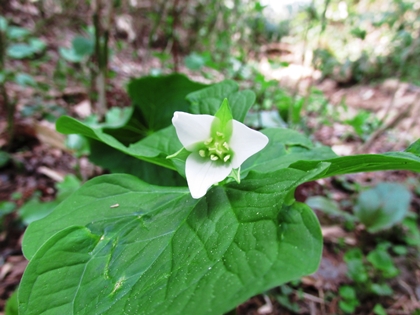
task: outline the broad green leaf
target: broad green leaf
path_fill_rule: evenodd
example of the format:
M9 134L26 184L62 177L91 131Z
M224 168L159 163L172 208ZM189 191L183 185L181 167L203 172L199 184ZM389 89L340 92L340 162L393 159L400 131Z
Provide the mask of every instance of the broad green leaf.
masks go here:
M420 156L420 139L418 139L418 140L411 144L405 151L406 152L412 153L418 156Z
M13 44L8 47L7 48L7 53L8 57L15 59L21 59L31 57L34 53L34 52L31 46L27 44L23 43L19 43L17 44Z
M16 290L9 298L6 303L5 308L5 315L18 315L18 291Z
M8 27L8 23L6 19L7 18L5 18L2 16L0 16L0 31L4 32L5 31L6 31Z
M20 314L169 314L222 314L253 295L316 270L321 257L322 239L319 224L313 213L306 205L294 202L289 197L294 188L313 174L291 169L283 169L271 174L252 173L239 185L235 183L213 188L200 200L192 199L187 188L167 188L149 185L129 175L116 174L99 177L88 182L58 207L51 215L30 225L25 234L23 248L26 257L31 260L22 280L19 293ZM321 172L328 165L322 164L314 173Z
M7 55L11 58L18 59L22 59L32 57L34 54L42 52L45 49L46 45L43 41L37 38L30 38L28 42L28 44L24 43L19 43L13 44L8 47L7 48Z
M36 86L36 82L32 76L26 73L17 73L15 76L14 80L17 84L25 87L26 86Z
M76 133L105 143L109 146L127 154L142 160L174 170L176 169L171 160L166 159L167 156L179 150L179 141L177 137L173 126L168 127L152 134L144 139L132 144L128 147L112 136L104 132L102 127L92 127L68 116L64 116L57 119L56 127L59 132L66 134Z
M269 142L265 148L261 151L247 160L241 167L242 173L245 175L247 171L252 170L265 173L271 172L282 168L286 168L297 161L302 160L317 160L317 162L313 162L311 166L316 167L320 160L333 158L337 155L328 147L313 147L313 145L309 139L303 135L291 129L270 128L261 131L269 138Z
M354 221L355 217L348 213L340 209L340 208L336 201L326 197L322 196L312 196L308 198L307 198L305 202L311 209L317 209L329 215L342 217L349 221Z
M367 228L369 232L376 232L383 229L389 228L393 225L403 220L410 207L411 195L408 189L403 185L396 183L380 183L374 188L362 192L358 198L354 210L355 214L358 218Z
M28 29L20 27L14 26L9 26L7 29L7 37L10 39L14 40L21 39L29 35L30 33L30 31Z
M196 114L204 114L215 115L224 99L227 98L231 109L233 118L238 121L243 122L247 113L255 101L255 93L249 90L238 91L239 87L235 81L230 80L226 80L196 92L191 93L186 97L191 103L191 113Z
M184 61L186 66L191 70L199 70L205 65L206 61L204 57L194 52L189 55L185 57Z
M108 128L120 128L127 124L132 115L133 108L120 108L114 107L107 111L105 115L105 124L104 126Z
M43 51L46 47L46 45L44 41L38 38L30 38L29 40L29 44L34 54L35 53L39 53Z
M140 109L142 116L142 123L149 132L153 132L166 127L170 125L174 111L180 111L189 112L189 104L185 98L190 93L202 89L206 85L196 82L190 81L186 76L179 74L172 74L172 75L156 77L145 77L131 80L128 86L128 93L133 102L134 106Z
M255 102L256 96L254 92L250 90L243 90L231 94L227 96L232 111L232 115L235 120L242 122L245 120L245 117L252 106Z
M85 58L85 56L82 56L76 53L74 49L72 48L59 47L59 55L67 61L77 63L83 61Z
M72 41L72 47L75 53L81 57L89 56L93 54L94 50L94 43L92 39L87 38L80 36L76 36Z
M407 152L388 152L390 153L378 154L368 154L340 157L323 160L325 162L331 163L331 166L322 174L318 175L315 179L323 178L338 175L361 172L365 172L385 170L408 170L420 172L420 156ZM318 161L298 161L290 165L291 168L303 170L310 170L320 162Z
M88 159L95 164L100 166L108 170L112 173L127 173L138 177L150 184L166 186L187 186L186 180L176 172L138 159L108 146L104 143L93 140L89 140L91 151Z
M219 99L223 100L226 96L238 91L239 87L238 83L232 80L225 80L221 82L210 86L199 91L193 92L187 95L187 99L192 105L197 104L202 100L208 98L212 98Z

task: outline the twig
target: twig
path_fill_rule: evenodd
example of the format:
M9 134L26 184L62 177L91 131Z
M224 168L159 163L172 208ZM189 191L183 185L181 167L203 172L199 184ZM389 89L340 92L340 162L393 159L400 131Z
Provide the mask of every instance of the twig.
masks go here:
M316 315L317 313L317 311L315 303L316 302L310 301L309 306L310 311L310 315Z
M325 303L321 303L320 302L321 315L323 315L327 314L326 312ZM321 287L318 291L319 293L319 297L325 302L325 297L324 292L322 288Z
M324 299L321 298L304 292L302 294L303 298L307 299L307 300L321 304L325 304L325 303ZM301 294L300 292L296 291L294 292L297 294Z
M415 103L416 104L420 99L420 94L417 94L417 96L415 100L411 103L410 103L403 109L391 120L387 123L384 124L374 132L371 135L366 142L359 147L356 151L356 153L360 153L363 152L369 147L373 144L373 142L389 129L395 127L400 121L408 116L412 109Z
M400 279L399 281L398 279L398 284L404 289L405 289L408 294L409 294L411 302L413 303L416 308L419 307L420 307L420 303L417 299L415 294L412 288L404 281Z

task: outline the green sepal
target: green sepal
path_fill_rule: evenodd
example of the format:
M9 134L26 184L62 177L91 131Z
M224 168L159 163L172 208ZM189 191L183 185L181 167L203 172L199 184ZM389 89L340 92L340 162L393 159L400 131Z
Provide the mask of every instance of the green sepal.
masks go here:
M418 156L420 156L420 139L418 139L418 140L411 144L405 151L405 152L409 152L414 154Z
M230 173L229 177L233 178L238 184L240 184L241 178L240 171L241 171L240 167L236 169L232 169L231 173Z
M171 159L178 158L178 156L182 156L181 157L186 154L188 155L192 152L187 151L183 146L181 149L176 152L172 154L167 156L166 159Z
M213 122L211 128L211 134L213 138L216 138L217 132L219 132L223 133L226 140L229 140L232 134L232 120L233 118L231 110L227 98L225 98L222 103L218 111L216 112L214 121Z

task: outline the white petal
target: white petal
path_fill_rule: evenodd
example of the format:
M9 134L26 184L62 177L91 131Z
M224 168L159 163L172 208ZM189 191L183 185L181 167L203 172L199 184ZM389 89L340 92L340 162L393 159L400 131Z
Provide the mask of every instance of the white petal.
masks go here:
M185 148L190 151L193 149L195 144L206 141L210 138L211 126L215 116L207 115L195 115L187 113L181 112L175 112L173 117L172 122L176 130L177 135L180 141Z
M256 131L237 121L233 120L233 129L231 139L229 140L229 144L234 154L231 165L235 169L237 168L247 159L264 148L268 142L268 137L260 132Z
M188 184L192 197L196 199L200 198L205 195L207 191L212 185L221 181L227 177L230 173L232 169L231 165L223 163L223 164L216 163L208 159L204 159L196 152L192 152L188 157L186 161L186 176Z

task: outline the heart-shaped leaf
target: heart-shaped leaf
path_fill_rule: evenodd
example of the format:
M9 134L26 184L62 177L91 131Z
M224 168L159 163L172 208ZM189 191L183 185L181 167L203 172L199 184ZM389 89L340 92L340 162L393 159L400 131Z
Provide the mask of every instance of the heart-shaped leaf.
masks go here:
M252 173L239 185L235 183L211 189L203 199L195 200L191 198L188 190L183 188L166 188L149 185L131 176L118 174L104 176L91 180L59 206L51 215L30 225L26 233L23 247L26 257L31 260L22 280L19 293L20 314L172 314L222 314L253 295L262 291L312 272L317 268L321 256L322 240L319 224L313 213L306 205L294 202L289 196L297 185L329 166L322 164L310 174L297 170L285 169L269 174Z

